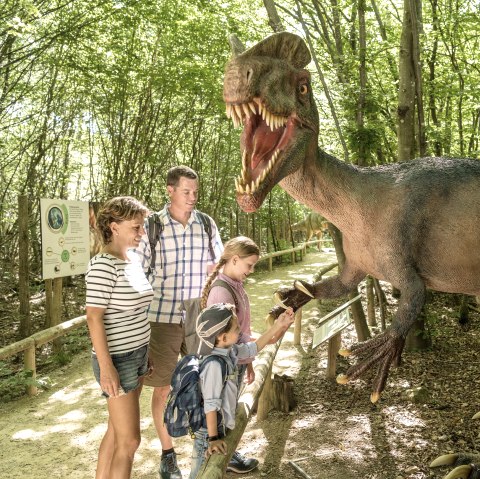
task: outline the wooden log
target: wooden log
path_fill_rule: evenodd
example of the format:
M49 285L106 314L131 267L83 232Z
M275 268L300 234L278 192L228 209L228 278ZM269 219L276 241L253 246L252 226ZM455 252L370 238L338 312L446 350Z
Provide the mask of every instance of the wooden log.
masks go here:
M296 347L297 346L301 345L301 330L302 312L302 308L301 308L296 311L295 315L294 330L294 339L293 343Z
M326 377L333 380L336 376L336 367L337 355L341 345L341 332L340 332L328 339L327 367L326 370Z
M245 429L254 406L263 390L266 379L270 372L273 361L280 346L281 339L276 344L266 346L257 357L254 364L256 380L251 384L246 386L240 398L236 411L235 424L235 428L227 433L225 440L227 447L227 453L225 456L218 454L212 455L205 463L197 475L197 479L223 479L227 465L241 438Z
M20 328L19 329L21 339L29 336L31 331L30 312L29 270L29 244L28 221L29 217L28 206L28 197L25 195L18 195L18 223L19 235L18 239L19 243L19 304Z
M62 319L63 292L63 278L53 278L53 284L52 303L51 326L53 327L60 324ZM54 352L59 352L62 348L63 343L61 339L57 339L54 343L52 348Z
M263 388L262 392L258 401L257 416L257 420L262 421L267 418L268 414L272 408L272 377L271 379L273 362L268 371L267 375L265 379Z
M36 381L36 370L35 351L35 347L36 346L32 345L25 350L24 357L24 367L25 371L31 372L31 377L32 381ZM27 394L31 396L36 395L38 391L36 386L33 384L27 385Z
M86 316L84 315L65 322L34 334L31 337L35 342L36 347L40 346L48 342L65 335L69 331L80 327L86 324Z
M294 379L286 375L281 375L275 374L272 383L272 396L271 401L273 409L286 413L288 413L295 407L296 403L294 396Z
M52 308L53 286L53 279L45 279L45 299L46 297L45 306L45 328L48 328L52 326Z
M35 342L33 338L29 337L24 339L17 342L11 344L0 349L0 360L4 359L18 353L26 350L27 349L35 346Z

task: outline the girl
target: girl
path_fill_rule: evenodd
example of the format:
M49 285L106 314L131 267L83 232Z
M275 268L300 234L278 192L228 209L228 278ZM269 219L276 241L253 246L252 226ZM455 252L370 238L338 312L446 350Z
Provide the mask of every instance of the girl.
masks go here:
M240 325L239 343L246 343L252 341L251 326L250 303L243 284L244 280L253 272L260 255L259 248L249 237L240 236L230 240L225 244L223 253L215 268L209 276L202 292L201 310L212 304L221 303L235 304L237 317ZM246 373L245 381L248 385L253 382L255 378L254 370L252 365L253 359L239 360L239 386L242 382ZM214 284L218 280L225 282L230 288Z
M96 479L113 478L129 479L131 472L134 454L140 443L140 427L139 398L144 376L148 370L148 345L150 337L150 326L146 312L153 296L152 288L146 278L137 255L130 250L138 247L144 231L144 221L149 209L132 197L116 197L106 202L97 217L97 226L102 236L103 250L90 260L86 276L87 295L86 300L87 322L93 347L92 363L95 376L107 401L109 417L107 430L100 446L96 475Z
M254 268L259 259L260 253L259 248L253 240L244 236L240 236L231 239L225 244L223 253L215 268L208 278L202 293L201 309L213 304L222 303L235 304L236 314L240 329L238 340L238 344L244 344L252 341L250 305L243 283L248 276L254 272ZM259 463L256 459L245 457L236 450L228 466L227 471L239 473L251 472ZM241 386L245 377L245 383L250 384L256 379L253 367L253 357L247 357L238 359L238 393L241 394ZM280 329L269 339L269 343L275 343L285 331Z
M281 314L272 326L254 342L238 343L241 332L240 325L232 304L210 304L197 318L196 330L200 340L199 354L203 360L210 355L222 356L217 360L212 360L205 364L200 373L200 382L204 403L207 427L195 432L190 479L194 479L206 458L214 452L224 454L228 451L223 437L226 429L233 429L235 425L235 414L238 396L238 383L235 373L238 359L253 359L263 347L271 342L271 338L283 333L294 321L293 309L289 308ZM227 362L229 374L224 385L222 376L222 368L219 362L223 360ZM218 421L221 417L220 428Z

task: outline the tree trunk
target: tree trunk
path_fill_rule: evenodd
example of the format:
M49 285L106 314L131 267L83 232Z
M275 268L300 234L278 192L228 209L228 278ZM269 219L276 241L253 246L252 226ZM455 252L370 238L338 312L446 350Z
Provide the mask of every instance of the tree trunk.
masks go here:
M415 0L404 0L404 12L400 51L399 68L399 84L398 119L398 158L400 162L412 160L415 156L415 98L416 100L419 121L418 125L420 138L424 137L423 128L423 103L421 97L422 92L421 77L418 66L420 62L420 49L418 44L419 22ZM425 327L425 320L426 316L424 307L421 313L413 325L407 337L406 349L422 350L427 348L429 344ZM419 143L419 148L424 149L424 142L422 139Z

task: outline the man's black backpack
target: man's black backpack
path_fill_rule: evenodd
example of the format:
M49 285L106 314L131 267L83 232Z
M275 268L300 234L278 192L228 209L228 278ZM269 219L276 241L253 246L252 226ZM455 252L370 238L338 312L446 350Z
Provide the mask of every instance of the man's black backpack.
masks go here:
M156 246L159 241L164 226L161 220L159 213L155 212L148 216L147 220L148 222L148 236L151 253L151 261L147 273L148 277L155 269L156 255ZM209 242L209 251L212 261L215 257L212 242L212 226L209 217L205 214L196 210L196 213L200 219L204 229L207 234Z
M218 361L221 365L222 369L223 387L228 379L228 368L227 359L218 355L210 355L201 361L197 355L186 355L177 364L172 376L171 385L171 390L168 396L164 412L164 423L168 432L171 437L179 437L189 434L193 437L195 432L202 427L206 427L206 418L204 410L204 403L200 385L200 373L208 362L213 361ZM222 427L222 416L218 413L218 426Z

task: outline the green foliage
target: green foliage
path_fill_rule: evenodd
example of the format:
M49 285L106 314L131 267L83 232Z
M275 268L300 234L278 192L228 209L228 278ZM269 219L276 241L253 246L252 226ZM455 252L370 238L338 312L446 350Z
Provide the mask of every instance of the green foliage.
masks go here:
M48 389L51 384L50 380L46 377L34 380L32 376L32 371L21 371L16 373L4 362L0 362L0 397L2 401L7 402L19 398L25 394L27 387L32 386L42 389Z

